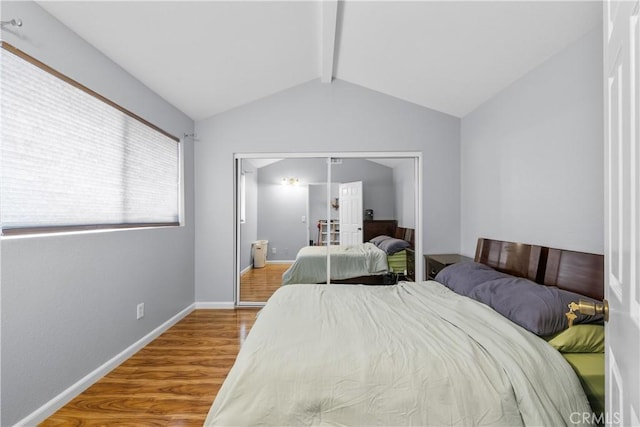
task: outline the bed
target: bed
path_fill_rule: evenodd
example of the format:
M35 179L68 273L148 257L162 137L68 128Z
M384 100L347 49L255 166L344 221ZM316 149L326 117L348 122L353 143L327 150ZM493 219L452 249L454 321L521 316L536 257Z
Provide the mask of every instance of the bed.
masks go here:
M382 284L396 284L398 275L404 274L407 270L407 251L414 249L413 229L393 226L393 229L383 230L383 234L375 237L369 241L356 245L310 246L301 248L296 257L295 262L282 274L282 285L327 283L326 264L327 250L330 256L330 272L331 283Z
M604 259L602 255L551 248L534 245L528 245L480 238L476 248L475 261L489 266L498 271L520 277L525 277L537 283L576 293L600 302L604 297ZM555 347L573 368L581 383L594 413L599 414L604 413L605 387L604 327L600 325L584 325L567 329L558 334L542 337Z
M577 425L594 418L571 415L591 413L592 409L584 386L571 364L550 342L578 326L596 326L600 320L595 317L578 317L576 326L568 329L562 325L550 335L536 335L491 306L454 290L463 281L458 264L443 269L437 281L401 282L395 286L353 286L293 285L281 287L270 299L261 312L208 414L206 425ZM536 287L559 298L602 298L602 256L513 243L480 239L474 265L479 269L471 275L470 295L475 287L498 289L497 282L512 286L521 294L519 286ZM535 305L533 299L515 311L526 315ZM501 290L491 295L501 301L500 294L510 292Z

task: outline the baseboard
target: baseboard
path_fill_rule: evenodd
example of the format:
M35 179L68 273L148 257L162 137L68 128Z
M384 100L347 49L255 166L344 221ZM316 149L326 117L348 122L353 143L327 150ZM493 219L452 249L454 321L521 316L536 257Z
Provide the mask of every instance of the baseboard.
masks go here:
M231 309L235 308L235 303L233 302L196 302L195 304L195 308L198 309Z
M20 421L15 426L17 427L37 425L56 412L74 398L103 377L126 360L194 310L195 304L190 305L159 326L130 346L68 388L35 411Z
M272 261L267 260L266 263L267 264L291 264L295 262L295 260L270 260Z

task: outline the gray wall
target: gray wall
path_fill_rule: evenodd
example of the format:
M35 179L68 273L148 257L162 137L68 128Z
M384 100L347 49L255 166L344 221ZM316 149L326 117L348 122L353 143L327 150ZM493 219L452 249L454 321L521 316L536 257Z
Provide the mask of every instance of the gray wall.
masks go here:
M269 240L268 260L293 260L300 249L308 244L307 227L310 231L309 239L317 240L317 220L326 218L326 185L316 191L319 197L313 200L307 184L327 181L327 167L326 158L297 158L282 160L259 169L258 226L258 238ZM339 183L363 181L363 206L374 209L378 219L394 219L394 190L392 169L388 167L363 159L343 158L341 164L332 165L332 182ZM296 186L281 185L282 177L297 177L301 182ZM306 216L309 202L309 218L303 224L301 216ZM332 219L339 219L338 211L332 209ZM338 188L336 184L333 194L338 197Z
M306 245L307 233L307 223L302 221L302 217L307 215L308 187L304 182L308 182L306 177L312 174L312 172L301 174L305 169L312 170L317 169L318 163L327 165L319 159L300 159L292 160L286 159L259 169L258 178L258 239L269 240L267 259L271 261L278 260L289 260L294 258L299 248ZM282 177L297 177L303 181L297 185L281 185Z
M540 244L581 251L603 253L603 136L602 29L598 28L520 79L462 120L462 253L473 256L478 236Z
M193 145L187 140L184 151L186 214L186 227L10 239L2 238L2 303L1 347L2 375L2 425L11 425L22 419L194 302ZM3 16L20 17L24 23L17 36L7 31L2 32L3 39L17 47L177 136L193 132L193 121L164 101L58 22L33 2L3 2ZM136 322L135 309L138 302L145 302L145 317Z
M327 218L327 184L319 184L311 185L310 183L308 192L309 202L308 218L309 240L313 240L315 245L318 243L318 221ZM333 200L339 197L339 183L331 183L330 199ZM331 208L330 211L329 219L335 220L339 220L339 210Z
M413 160L402 160L400 164L393 167L393 180L395 199L396 215L395 219L399 220L397 226L416 229L415 207L415 169Z
M233 153L332 152L414 151L423 153L423 240L425 252L459 252L460 231L460 119L339 80L326 85L315 80L233 110L196 123L198 140L195 145L196 215L196 302L233 302L233 278L234 264L233 253L228 249L234 245L234 233L230 224L234 224L233 195Z

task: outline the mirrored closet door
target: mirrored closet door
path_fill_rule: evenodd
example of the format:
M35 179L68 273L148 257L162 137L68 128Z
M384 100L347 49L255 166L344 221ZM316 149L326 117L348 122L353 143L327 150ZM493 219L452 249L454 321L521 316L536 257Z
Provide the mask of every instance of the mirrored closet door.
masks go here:
M316 224L309 221L309 192L315 197L317 192L324 188L326 193L327 169L326 158L294 158L279 157L275 158L238 158L236 162L238 178L238 279L237 288L238 302L252 304L265 302L282 283L282 275L292 264L299 250L306 246L315 245L317 237ZM314 209L326 212L326 196L313 199Z
M236 154L237 210L236 269L237 305L263 304L283 283L327 283L333 255L329 255L340 245L362 243L371 225L391 223L415 230L419 221L416 201L419 196L418 188L419 158L416 154L397 155L372 153L362 154L333 154L325 156L311 156L282 154L266 157L250 154ZM325 271L323 278L317 272L307 278L310 269L293 266L298 254L314 257L330 257L321 268Z

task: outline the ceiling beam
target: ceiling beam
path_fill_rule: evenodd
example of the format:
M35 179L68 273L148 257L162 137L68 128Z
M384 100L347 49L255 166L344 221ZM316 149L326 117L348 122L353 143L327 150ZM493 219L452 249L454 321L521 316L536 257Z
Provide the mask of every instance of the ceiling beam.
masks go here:
M326 83L331 83L333 75L333 70L335 51L335 44L337 21L338 0L322 0L322 31L321 38L322 42L321 55L321 82Z

